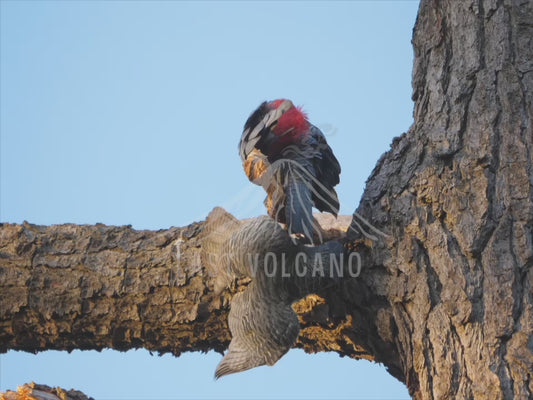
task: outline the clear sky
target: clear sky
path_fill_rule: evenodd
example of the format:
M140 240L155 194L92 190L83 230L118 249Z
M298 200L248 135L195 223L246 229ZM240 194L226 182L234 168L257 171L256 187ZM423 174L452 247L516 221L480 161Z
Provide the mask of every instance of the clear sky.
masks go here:
M351 214L358 204L366 180L381 154L389 149L392 138L406 131L412 122L411 75L413 54L410 42L419 1L296 1L292 2L78 1L0 1L0 221L20 223L25 220L37 224L80 223L130 224L139 229L162 229L203 219L214 206L222 206L240 218L264 214L263 191L246 180L236 148L247 116L263 101L283 97L305 107L311 121L322 129L342 166L341 182L337 189L343 214ZM407 390L378 364L341 358L335 353L310 355L293 349L273 367L265 367L213 381L213 372L222 355L216 353L152 356L147 351L107 352L46 352L36 355L14 352L0 355L0 391L31 381L80 390L98 399L324 398L377 399L408 399Z

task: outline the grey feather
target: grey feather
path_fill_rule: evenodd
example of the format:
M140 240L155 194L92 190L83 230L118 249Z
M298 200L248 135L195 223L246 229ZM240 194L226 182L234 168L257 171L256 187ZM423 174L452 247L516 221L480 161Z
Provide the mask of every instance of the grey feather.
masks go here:
M228 351L218 366L215 373L215 378L263 365L273 365L294 346L300 330L297 316L291 306L297 300L334 283L338 277L327 266L330 257L339 257L344 251L342 244L335 242L328 242L320 246L311 247L293 244L289 234L277 222L266 216L255 218L241 222L220 208L216 208L209 215L202 233L202 260L222 276L224 282L229 282L234 277L247 276L253 279L243 292L236 294L231 301L228 323L232 336ZM305 274L295 273L296 264L295 259L299 253L305 254ZM326 266L325 274L321 276L313 276L314 263L318 260ZM282 265L288 276L282 274ZM276 266L275 273L269 273Z

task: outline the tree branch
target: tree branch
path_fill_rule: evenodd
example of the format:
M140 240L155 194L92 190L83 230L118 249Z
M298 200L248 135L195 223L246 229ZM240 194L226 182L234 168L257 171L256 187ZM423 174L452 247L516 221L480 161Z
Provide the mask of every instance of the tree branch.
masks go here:
M185 351L224 351L231 338L226 324L230 298L247 283L246 278L232 290L216 295L213 290L218 272L201 264L202 243L199 238L205 223L201 222L184 227L157 231L137 231L128 226L116 227L100 225L86 226L66 224L46 227L29 224L1 224L0 232L0 351L11 349L35 352L51 349L62 350L111 348L122 351L141 347L161 353L170 352L176 356ZM311 295L294 305L303 327L297 346L311 352L330 350L354 357L373 359L373 355L361 345L357 332L366 332L360 326L353 332L354 318L346 315L346 308L337 291L329 289L319 295ZM344 235L343 231L331 226L337 222L320 218L328 239ZM346 229L346 218L337 221Z

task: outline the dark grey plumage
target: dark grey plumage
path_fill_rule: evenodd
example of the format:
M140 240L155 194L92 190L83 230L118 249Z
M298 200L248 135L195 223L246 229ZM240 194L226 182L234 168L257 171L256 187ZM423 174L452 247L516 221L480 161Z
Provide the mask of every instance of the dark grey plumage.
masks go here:
M330 284L338 278L339 272L331 269L331 257L339 259L344 250L343 245L336 241L313 247L294 244L289 235L278 223L266 216L243 221L239 221L221 208L215 208L208 216L202 236L202 261L218 273L215 291L219 291L230 284L237 277L249 276L253 280L243 292L236 294L232 299L228 322L232 337L228 351L214 373L216 378L262 365L273 365L293 346L299 333L299 325L297 316L291 306L293 302ZM321 268L322 273L317 276L317 271Z
M299 324L297 316L289 303L282 301L277 301L262 292L258 286L257 282L251 282L249 286L242 292L235 295L232 299L228 322L232 337L227 354L216 368L215 377L219 378L225 375L242 371L262 365L273 365L286 353L292 348L299 334Z

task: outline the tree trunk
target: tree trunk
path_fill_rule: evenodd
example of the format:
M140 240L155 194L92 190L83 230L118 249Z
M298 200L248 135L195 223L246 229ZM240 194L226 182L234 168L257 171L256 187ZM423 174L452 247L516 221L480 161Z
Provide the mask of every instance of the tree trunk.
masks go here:
M387 299L381 311L364 314L368 319L377 314L376 325L379 338L393 343L398 353L402 372L411 394L417 399L464 398L495 399L527 399L533 396L533 165L532 157L533 131L533 1L429 1L421 2L413 39L415 58L413 77L415 122L409 132L394 141L391 151L383 156L369 179L359 212L389 234L388 240L373 247L366 283L370 291Z
M333 351L355 358L365 358L382 362L394 376L406 383L414 399L468 398L485 399L527 399L533 395L533 101L533 2L529 0L422 0L414 33L415 62L413 76L414 124L408 133L394 140L390 151L383 155L372 173L348 235L352 250L360 254L364 267L359 278L342 280L341 285L295 303L302 327L297 345L310 352ZM122 227L61 225L48 227L4 224L0 229L0 350L99 349L106 347L122 350L139 347L176 354L194 350L225 350L230 339L227 323L228 304L237 287L217 295L213 290L217 273L200 262L202 222L187 227L151 232ZM388 235L371 236L362 219Z

